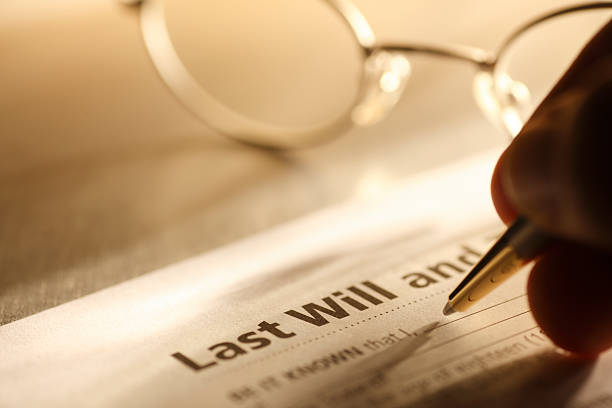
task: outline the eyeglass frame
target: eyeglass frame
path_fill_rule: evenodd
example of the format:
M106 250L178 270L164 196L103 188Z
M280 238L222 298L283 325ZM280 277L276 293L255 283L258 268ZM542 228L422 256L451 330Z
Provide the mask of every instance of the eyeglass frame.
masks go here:
M499 62L512 44L530 30L544 22L560 16L587 10L612 9L612 1L588 2L549 11L529 20L511 32L493 53L477 47L453 44L442 45L403 43L377 43L375 35L366 18L351 0L322 0L340 16L353 35L361 51L362 61L358 91L350 107L339 116L321 124L298 128L268 124L254 120L233 111L215 98L199 85L182 62L172 43L165 20L163 0L120 0L123 4L140 7L141 30L145 45L153 64L161 78L184 107L205 123L225 136L246 144L268 149L287 150L313 146L333 139L359 122L355 117L356 109L366 102L369 92L384 97L384 90L376 89L380 84L368 77L367 66L369 59L382 53L400 55L408 61L407 55L418 53L467 62L474 65L478 71L475 76L476 100L481 103L483 98L489 100L479 104L487 118L506 131L510 138L516 135L523 124L517 111L517 105L521 103L520 96L515 94L516 86L520 89L525 85L506 81L500 87L497 71ZM403 93L403 86L399 86L385 103L384 112L379 117L367 124L374 123L383 118L395 105ZM409 73L403 79L404 86Z

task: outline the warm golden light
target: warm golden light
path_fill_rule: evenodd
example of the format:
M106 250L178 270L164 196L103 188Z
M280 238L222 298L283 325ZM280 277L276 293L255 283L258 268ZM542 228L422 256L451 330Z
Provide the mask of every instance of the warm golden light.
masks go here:
M356 196L363 198L370 198L379 195L390 187L390 177L388 173L382 169L372 169L364 174L356 186Z
M392 72L385 72L381 77L379 81L379 85L382 90L389 93L394 92L398 89L400 85L400 81L398 77Z
M511 108L504 109L502 113L502 122L506 125L507 129L511 132L512 136L516 136L520 131L523 125L523 123L516 110Z

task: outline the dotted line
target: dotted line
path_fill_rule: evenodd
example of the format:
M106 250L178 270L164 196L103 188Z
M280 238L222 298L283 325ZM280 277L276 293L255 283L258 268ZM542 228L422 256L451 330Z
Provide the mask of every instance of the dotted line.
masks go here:
M402 304L383 312L371 316L347 325L341 328L336 329L321 335L291 346L287 348L274 353L269 354L261 358L254 360L248 362L236 367L234 367L228 371L235 369L242 368L261 362L293 350L323 339L330 336L378 318L407 307L407 306L419 303L423 301L448 292L447 288L412 301Z

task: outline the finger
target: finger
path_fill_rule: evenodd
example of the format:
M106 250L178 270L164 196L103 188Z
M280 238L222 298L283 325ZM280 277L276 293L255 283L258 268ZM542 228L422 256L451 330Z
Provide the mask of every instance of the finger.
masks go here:
M519 212L547 232L573 240L577 240L612 249L612 162L609 157L612 150L612 60L612 56L590 71L595 79L590 86L571 90L551 101L538 115L533 117L500 159L493 186L496 190L495 203L503 213Z
M612 188L612 166L607 156L612 150L612 139L610 135L612 111L612 20L594 37L533 115L520 134L499 160L492 181L491 190L494 203L501 218L507 223L516 217L518 212L525 215L549 233L612 248Z
M506 194L502 185L501 176L504 172L501 167L506 162L502 154L493 173L491 184L491 193L494 205L498 214L504 223L509 224L519 215L516 209Z
M609 290L612 285L612 256L577 244L563 244L544 255L534 266L528 281L528 296L533 315L544 332L559 346L575 353L592 356L612 347L612 297Z

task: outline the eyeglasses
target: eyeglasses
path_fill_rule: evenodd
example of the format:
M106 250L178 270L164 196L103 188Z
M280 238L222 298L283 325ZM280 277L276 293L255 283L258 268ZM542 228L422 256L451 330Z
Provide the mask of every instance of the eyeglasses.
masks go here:
M467 46L378 42L364 14L350 0L325 0L321 2L300 2L299 6L311 9L297 13L291 9L299 3L272 0L253 2L249 0L220 2L180 0L123 0L124 3L140 5L141 27L145 44L154 65L163 80L184 106L210 126L223 134L251 145L279 149L292 149L329 141L353 125L364 126L374 124L387 116L405 91L412 71L411 60L420 54L468 63L475 68L473 87L476 102L487 118L511 137L517 134L535 107L582 47L612 15L612 1L586 3L551 11L531 19L513 31L494 52ZM559 32L567 34L562 43L555 42ZM186 43L199 52L186 52ZM332 69L330 75L319 74L328 68ZM348 59L356 59L357 63L349 67ZM238 39L237 31L247 35Z

